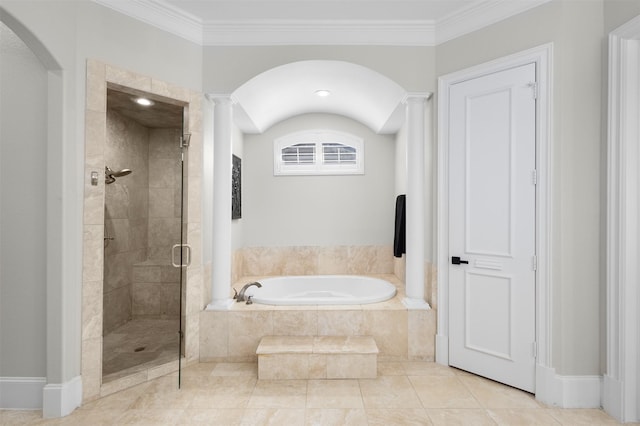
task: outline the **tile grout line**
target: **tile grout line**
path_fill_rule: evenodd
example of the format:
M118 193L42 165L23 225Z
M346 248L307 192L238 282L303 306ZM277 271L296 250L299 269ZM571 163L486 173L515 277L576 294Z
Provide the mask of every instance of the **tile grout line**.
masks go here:
M408 372L406 370L406 363L403 363L402 368L404 372L404 375L407 379L411 385L411 386L423 409L427 417L432 425L435 424L435 423L430 413L430 409L426 407L422 399L416 389L414 383L410 378L414 376L410 376Z

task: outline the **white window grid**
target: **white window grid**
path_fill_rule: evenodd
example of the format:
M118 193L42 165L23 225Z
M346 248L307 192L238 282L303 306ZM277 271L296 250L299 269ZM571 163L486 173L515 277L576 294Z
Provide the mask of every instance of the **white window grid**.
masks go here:
M328 130L311 130L292 133L279 138L274 141L274 175L331 175L364 174L364 144L362 138L347 133Z
M289 165L314 164L316 161L316 147L315 143L299 143L294 145L288 146L281 149L281 160L285 165Z

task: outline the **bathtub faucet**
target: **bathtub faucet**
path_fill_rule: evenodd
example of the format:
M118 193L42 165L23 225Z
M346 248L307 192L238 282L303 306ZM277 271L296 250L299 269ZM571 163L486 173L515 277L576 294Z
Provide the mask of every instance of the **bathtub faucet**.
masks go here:
M250 302L250 299L245 296L245 293L248 288L255 285L259 288L263 287L262 286L259 282L250 282L252 283L245 284L242 288L239 293L238 293L233 297L235 298L237 302L242 302L244 301L248 303Z

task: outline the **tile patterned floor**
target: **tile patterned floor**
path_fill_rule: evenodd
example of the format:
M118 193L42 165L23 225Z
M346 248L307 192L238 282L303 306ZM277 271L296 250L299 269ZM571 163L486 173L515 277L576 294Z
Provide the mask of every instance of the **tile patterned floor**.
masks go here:
M62 419L42 420L39 412L0 411L0 424L5 425L251 425L385 425L608 425L619 424L600 409L558 409L548 407L536 401L530 394L451 368L428 362L380 362L378 379L344 380L297 380L273 381L257 380L257 366L252 363L206 363L191 365L183 370L182 390L177 390L177 375L171 375L122 391L87 404Z

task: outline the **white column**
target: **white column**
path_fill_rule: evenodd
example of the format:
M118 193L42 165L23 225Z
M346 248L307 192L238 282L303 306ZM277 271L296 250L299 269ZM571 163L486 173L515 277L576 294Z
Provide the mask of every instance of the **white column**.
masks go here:
M419 95L408 95L406 100L407 124L407 176L406 213L406 297L403 302L410 309L430 309L424 298L425 232L425 142L425 105L431 94L421 94Z
M214 102L214 136L213 151L214 159L213 182L213 217L212 232L213 236L212 255L212 279L211 286L212 302L207 306L207 310L226 310L232 303L229 294L231 282L231 242L232 180L232 141L231 134L233 102L229 96L216 96L212 98Z

